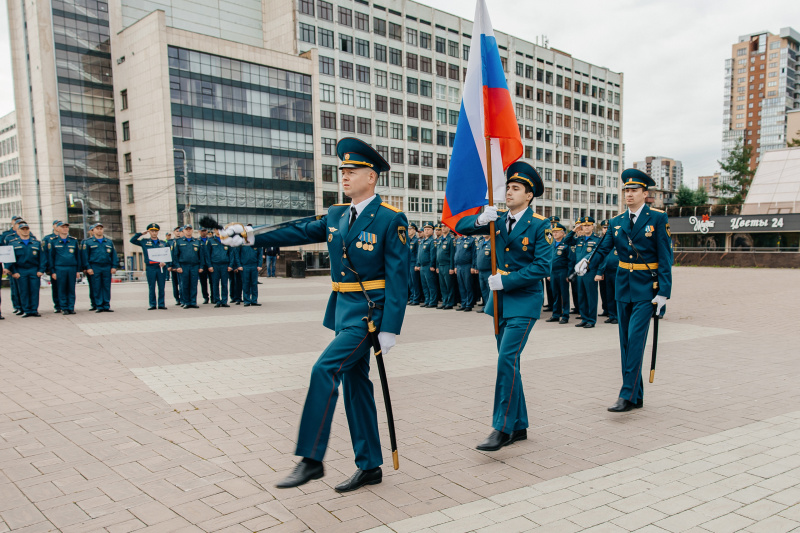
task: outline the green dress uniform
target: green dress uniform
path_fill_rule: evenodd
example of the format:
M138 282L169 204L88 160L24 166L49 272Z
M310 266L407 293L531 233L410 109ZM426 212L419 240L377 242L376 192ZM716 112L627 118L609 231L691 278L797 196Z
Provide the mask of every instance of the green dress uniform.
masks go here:
M229 272L232 272L236 267L232 247L221 243L219 237L212 237L207 239L205 245L202 246L203 252L203 268L207 273L212 267L211 278L211 299L217 307L227 306L228 302L228 298Z
M13 247L16 261L6 266L12 275L19 273L20 277L16 279L23 316L38 316L38 312L40 288L40 279L38 274L44 272L46 265L45 253L41 242L31 236L27 239L23 239L19 236L15 239L8 239L8 245Z
M569 294L569 283L567 279L574 267L568 237L566 236L560 241L556 241L552 242L553 256L551 267L550 284L553 296L552 303L552 312L551 321L557 320L566 324L569 320L569 313L570 309L569 304L570 299ZM564 226L557 222L552 228L567 231Z
M147 238L149 239L140 240L142 233L135 233L129 242L134 245L141 247L144 253L145 271L148 284L149 310L162 309L166 309L165 302L165 292L166 274L159 261L152 261L149 257L149 250L170 247L168 241ZM154 230L159 231L161 227L157 224L153 223L147 227L147 231ZM169 262L167 266L172 265Z
M476 242L476 267L478 270L479 283L484 307L482 312L488 314L487 305L489 298L491 292L488 285L488 278L491 274L491 240L484 238L479 238Z
M176 305L182 305L183 303L181 292L181 274L177 272L174 260L176 249L177 239L172 239L168 241L168 245L171 251L171 255L173 259L171 266L171 280L174 298ZM179 231L183 231L183 227L179 227L174 230L175 232Z
M500 333L496 337L498 352L498 362L492 423L494 429L502 433L523 432L529 425L521 377L520 358L532 328L540 316L544 298L542 280L550 275L552 249L548 240L550 221L532 211L530 206L516 215L512 231L508 232L508 212L503 212L495 222L496 236L495 250L498 272L502 275L503 291L497 291ZM544 189L542 181L534 169L526 163L516 162L507 169L508 182L526 183L530 185L535 197L541 195ZM465 235L488 234L490 225L477 226L478 215L463 217L457 224L456 232ZM494 292L493 292L483 312L492 315Z
M418 305L424 302L424 297L422 288L420 272L415 270L416 262L418 255L418 251L420 239L416 233L414 236L409 238L409 246L411 261L410 260L409 279L409 305Z
M53 303L55 312L60 312L60 302L57 289L57 283L52 279L50 283L51 291L51 296ZM43 249L46 251L52 241L58 239L58 235L54 232L45 236L42 240ZM46 264L46 268L45 272L49 277L52 272L49 264ZM53 225L57 225L60 221L58 220L53 221ZM47 263L47 253L45 253L45 259Z
M239 247L233 249L233 268L237 270L241 268L242 287L244 306L246 307L254 305L258 306L258 274L258 268L262 267L264 252L264 248L248 247Z
M93 237L84 241L82 248L82 264L85 270L92 270L93 274L89 278L89 282L93 290L93 306L98 312L110 310L110 301L112 269L117 269L120 263L113 242L107 237L100 238Z
M199 277L199 272L203 267L203 257L202 244L199 238L192 237L183 237L176 240L173 252L173 268L178 268L182 269L181 276L181 302L187 308L197 308L197 297ZM188 224L185 228L192 228Z
M14 277L9 277L9 285L11 294L12 306L15 313L20 314L24 313L22 306L20 295L20 291L18 286L18 282ZM11 218L12 227L0 234L0 245L5 246L11 245L11 241L18 237L13 227L13 225L22 220L18 215Z
M598 283L593 279L598 273L599 263L591 263L589 271L586 275L578 277L578 303L580 311L581 321L576 327L592 328L596 325L597 316L598 294ZM600 240L596 235L590 235L588 236L574 237L575 252L574 259L576 263L587 257L594 251ZM591 217L584 217L579 220L579 224L586 225L594 225L595 220Z
M407 218L402 212L375 195L351 223L352 211L351 204L338 204L330 207L327 214L314 221L302 223L255 236L255 247L290 246L327 242L331 268L332 290L323 322L324 326L335 331L336 335L312 368L309 388L300 424L296 455L318 461L322 460L326 450L340 382L343 386L344 403L357 467L364 471L374 469L383 463L372 382L369 378L371 344L367 324L362 318L370 314L368 302L356 275L356 271L370 300L376 305L371 317L380 332L400 334L404 318L408 296L409 251L407 241ZM388 171L390 166L371 147L355 139L343 139L336 145L343 165L368 165L377 172Z
M456 269L456 274L458 282L459 293L461 298L461 309L465 311L471 311L475 304L475 297L473 290L472 269L476 269L476 237L466 236L459 236L454 243L455 248L453 261Z
M653 298L659 296L667 299L671 296L673 251L667 215L662 211L651 208L645 203L635 222L631 223L631 213L627 211L609 220L609 229L599 244L591 263L602 264L608 255L616 250L619 260L615 282L623 383L618 397L628 403L615 411L643 406L643 388L641 370L651 317L654 313ZM655 186L655 182L643 172L629 168L621 174L624 188Z
M420 274L424 298L424 303L421 307L437 307L438 290L435 280L436 273L430 270L433 260L434 240L432 236L419 239L418 252L416 260L416 264L420 269Z
M439 285L442 298L442 309L452 309L455 304L455 300L453 282L453 277L449 271L454 269L454 239L452 233L441 236L435 246L435 251L433 267L439 270L438 275Z
M619 264L619 258L617 250L615 248L612 252L607 254L603 263L598 269L599 273L604 276L604 280L600 283L601 295L605 294L605 309L609 317L604 321L607 323L618 323L616 295L615 285L616 281L616 275ZM608 227L608 220L602 222L603 227Z

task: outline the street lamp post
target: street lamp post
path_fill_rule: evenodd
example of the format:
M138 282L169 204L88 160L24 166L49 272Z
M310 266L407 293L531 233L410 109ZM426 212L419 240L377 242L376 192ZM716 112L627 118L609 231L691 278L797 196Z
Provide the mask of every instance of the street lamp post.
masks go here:
M183 223L185 225L191 223L190 218L189 190L188 179L188 173L187 156L184 149L173 148L173 152L181 152L183 155L183 172L184 194L184 200Z

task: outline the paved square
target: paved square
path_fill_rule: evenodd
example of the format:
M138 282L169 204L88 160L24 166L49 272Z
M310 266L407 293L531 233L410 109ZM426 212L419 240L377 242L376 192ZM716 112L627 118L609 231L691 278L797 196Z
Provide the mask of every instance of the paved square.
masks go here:
M393 472L387 447L383 483L341 496L331 489L355 470L343 407L337 406L323 480L282 492L273 487L294 465L294 442L311 366L333 335L320 325L330 286L326 278L262 280L260 308L217 309L146 311L146 284L114 285L112 295L113 314L89 314L86 287L79 287L77 315L67 317L48 313L49 291L42 291L42 318L30 320L10 315L8 289L3 290L0 355L0 531L208 531L427 532L511 531L774 532L800 530L800 354L795 312L800 294L800 272L788 270L675 268L673 296L661 332L656 383L647 385L643 410L615 416L604 409L614 401L620 384L617 327L601 324L591 331L539 321L533 330L521 363L531 424L528 440L490 454L473 448L488 433L497 355L489 316L409 307L402 335L387 360L399 440L401 469ZM377 398L384 447L389 445L381 399Z

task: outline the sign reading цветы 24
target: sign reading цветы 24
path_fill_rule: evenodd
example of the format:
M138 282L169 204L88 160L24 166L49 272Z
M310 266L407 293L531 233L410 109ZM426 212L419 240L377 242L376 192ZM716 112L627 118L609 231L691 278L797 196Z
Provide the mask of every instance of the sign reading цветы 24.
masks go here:
M771 215L712 216L698 216L669 218L671 233L687 234L698 233L704 234L711 233L727 233L736 232L747 233L770 232L800 232L800 212L791 214Z

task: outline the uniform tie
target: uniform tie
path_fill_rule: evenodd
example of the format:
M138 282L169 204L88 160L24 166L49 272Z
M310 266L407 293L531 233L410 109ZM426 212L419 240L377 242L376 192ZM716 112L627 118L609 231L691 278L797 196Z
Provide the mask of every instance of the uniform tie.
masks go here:
M513 216L509 216L508 219L508 233L510 234L516 221L514 217Z
M350 211L351 209L351 213L348 230L351 229L355 222L357 217L357 211L355 207L356 206L351 206Z
M635 214L631 212L630 215L631 225L632 227L635 223L636 216Z

